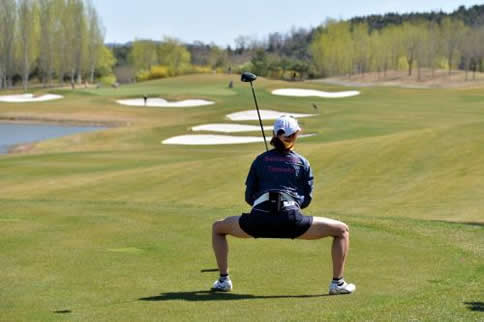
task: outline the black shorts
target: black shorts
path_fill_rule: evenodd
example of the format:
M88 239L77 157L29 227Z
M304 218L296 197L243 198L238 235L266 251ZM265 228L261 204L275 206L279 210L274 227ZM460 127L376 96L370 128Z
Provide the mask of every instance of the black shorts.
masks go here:
M255 238L287 238L293 239L299 237L307 231L311 225L313 220L313 216L304 216L298 206L290 206L282 208L279 213L275 214L271 213L270 210L269 202L264 202L253 208L250 214L246 213L242 214L239 220L239 224L243 231Z

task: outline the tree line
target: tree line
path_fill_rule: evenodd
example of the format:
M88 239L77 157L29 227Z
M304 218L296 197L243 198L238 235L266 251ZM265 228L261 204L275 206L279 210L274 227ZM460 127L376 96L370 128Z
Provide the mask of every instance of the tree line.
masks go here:
M235 54L250 53L249 63L242 66L264 76L289 79L322 77L335 75L377 72L384 74L389 70L406 69L411 76L416 69L420 79L424 67L430 69L433 76L435 69L448 69L449 73L456 69L475 72L484 70L483 62L484 26L484 5L476 5L468 8L461 6L450 14L441 11L433 12L375 15L353 18L345 21L329 20L317 27L309 30L293 28L289 33L271 33L266 39L258 41L249 37L239 36L236 40Z
M137 39L132 42L124 44L109 44L117 60L117 65L115 69L117 77L123 81L142 80L160 78L195 72L237 72L250 70L262 76L269 76L275 78L283 78L283 75L291 75L295 72L302 73L307 72L309 65L307 61L309 54L304 47L299 46L301 41L307 42L309 33L303 28L292 30L289 37L281 33L270 34L269 41L260 41L251 37L241 36L236 39L236 48L229 47L223 48L212 43L208 44L198 41L191 44L184 44L175 38L165 37L160 41L149 39Z
M466 26L463 21L457 18L445 17L440 23L422 20L404 23L370 31L369 25L365 22L354 24L348 21L330 21L316 33L310 49L317 72L321 75L326 76L373 72L380 72L384 74L389 70L407 69L410 76L416 68L420 80L422 68L430 69L432 73L438 68L446 68L450 72L457 68L475 72L483 70L484 48L484 26L474 27Z
M0 88L6 88L21 80L25 91L29 86L29 81L34 77L46 87L56 80L60 82L69 81L72 85L88 80L93 84L96 76L103 76L111 73L111 67L115 64L115 59L110 50L104 46L105 31L101 19L92 3L88 0L0 0Z
M165 37L160 41L145 39L137 39L125 45L104 45L105 31L98 13L90 0L0 0L0 88L10 87L16 83L22 82L24 89L28 88L30 80L34 78L46 86L56 81L74 84L89 80L92 84L98 76L115 83L111 68L117 61L117 77L129 81L168 77L186 73L218 71L233 72L248 70L262 76L281 79L298 79L372 72L379 72L385 75L387 71L406 69L411 76L416 70L419 78L423 69L435 70L445 68L450 71L458 69L475 72L484 70L484 5L474 6L469 8L461 7L449 14L441 12L375 15L354 18L345 21L329 20L320 26L307 30L303 28L293 28L287 33L274 32L261 40L246 36L236 37L234 48L199 42L184 44L172 37Z
M400 25L406 22L411 22L426 21L440 24L444 18L454 18L462 21L466 26L475 27L484 26L484 5L475 5L468 8L462 6L450 13L446 13L442 11L437 11L417 13L418 12L400 14L394 13L389 13L382 15L373 15L357 17L350 19L351 24L367 23L371 32L376 29L379 30L389 26Z
M387 71L406 69L411 76L417 70L417 78L421 79L423 69L431 70L432 78L436 69L448 69L449 73L456 69L465 70L467 81L470 70L475 76L477 71L484 72L484 5L477 5L469 8L462 6L451 13L438 12L374 15L341 21L329 19L323 24L310 30L293 30L288 34L273 33L264 40L258 42L239 37L239 42L246 45L239 48L252 50L249 68L260 75L277 78L310 78L343 75L364 74L368 72L381 72L384 77Z
M137 40L130 44L118 47L114 50L119 62L133 66L138 79L145 79L169 76L187 72L212 70L237 71L248 70L265 77L291 80L339 75L364 74L370 72L378 72L384 75L390 70L407 70L410 76L416 72L420 80L424 69L432 70L432 77L436 69L448 69L449 73L453 70L458 69L475 72L483 71L484 43L484 5L478 5L469 8L461 7L451 13L438 12L376 15L357 17L344 21L328 20L322 25L308 30L303 28L293 28L287 33L273 32L262 40L247 36L240 36L235 39L235 47L222 48L216 45L197 42L190 44L183 44L175 39L167 38L161 41Z

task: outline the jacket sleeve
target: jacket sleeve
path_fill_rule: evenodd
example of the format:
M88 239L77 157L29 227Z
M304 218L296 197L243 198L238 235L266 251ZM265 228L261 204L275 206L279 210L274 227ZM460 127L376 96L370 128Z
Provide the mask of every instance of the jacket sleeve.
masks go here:
M306 177L303 184L304 184L304 200L301 206L301 209L308 207L312 200L312 194L314 182L314 179L311 167L310 166L308 162L306 169L305 168L306 176Z
M255 194L257 193L258 189L258 181L256 167L257 158L252 164L246 180L245 200L248 204L252 206L255 200Z

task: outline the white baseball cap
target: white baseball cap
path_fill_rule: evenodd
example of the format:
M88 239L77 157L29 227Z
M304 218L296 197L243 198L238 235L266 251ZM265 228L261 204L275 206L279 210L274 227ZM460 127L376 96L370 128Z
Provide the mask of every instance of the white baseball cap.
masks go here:
M287 115L283 115L276 119L274 123L273 129L275 136L281 130L285 131L284 132L284 136L289 136L301 130L299 126L298 122L293 116Z

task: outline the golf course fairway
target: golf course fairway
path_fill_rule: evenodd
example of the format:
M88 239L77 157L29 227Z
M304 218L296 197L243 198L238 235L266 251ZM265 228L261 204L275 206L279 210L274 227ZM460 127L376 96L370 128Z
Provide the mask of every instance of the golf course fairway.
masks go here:
M315 176L313 202L303 213L342 220L350 226L351 244L344 276L358 287L354 295L327 296L331 276L330 238L314 241L230 239L229 265L234 291L217 295L208 291L218 274L211 246L211 226L215 220L250 210L244 199L244 183L252 160L265 149L263 143L200 146L164 145L159 142L171 137L193 133L192 128L201 124L228 123L227 114L254 109L250 86L238 81L239 75L200 74L109 88L47 91L65 97L61 100L28 104L0 103L0 121L19 121L106 125L106 130L32 143L23 153L0 154L0 321L371 321L483 321L484 312L484 89L448 89L360 88L359 96L339 98L272 96L273 89L296 88L334 92L354 89L316 83L274 81L261 78L254 85L260 107L269 110L315 115L298 120L305 133L317 134L299 141L295 149L309 160ZM115 101L145 96L162 97L170 101L201 99L216 102L208 106L170 109L122 106ZM260 129L231 136L260 136ZM259 126L257 119L242 124ZM319 106L319 114L314 114L313 103ZM33 91L35 95L45 94L42 90ZM231 80L235 88L226 87Z

